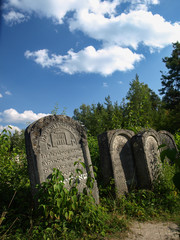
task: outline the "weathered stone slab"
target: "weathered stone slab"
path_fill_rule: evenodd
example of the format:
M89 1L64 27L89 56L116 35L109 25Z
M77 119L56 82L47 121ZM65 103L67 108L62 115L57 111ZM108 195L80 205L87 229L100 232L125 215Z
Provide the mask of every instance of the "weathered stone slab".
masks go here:
M163 130L162 130L158 132L160 139L161 144L165 144L166 146L167 147L163 147L162 150L169 148L170 149L174 149L178 150L174 139L173 135L167 131Z
M139 187L144 188L151 188L152 185L154 180L156 179L160 172L160 164L161 166L160 159L160 152L158 148L160 145L160 140L158 134L155 130L151 129L151 130L141 132L136 135L132 138L133 151L134 153L136 169L138 184Z
M88 146L87 141L86 133L83 127L76 121L67 116L61 115L49 115L31 124L25 131L26 147L28 163L31 185L33 195L36 191L35 188L36 184L40 184L46 180L51 174L54 168L60 169L65 178L65 186L68 187L69 178L72 173L76 174L75 173L75 169L78 167L74 166L74 162L80 160L85 163L86 168L85 169L80 165L78 166L83 172L79 177L79 181L78 188L81 192L86 185L87 173L91 170L91 176L94 177L93 170L91 166L91 160ZM93 195L97 203L99 202L99 198L97 184L95 180Z
M104 184L107 185L112 177L114 178L117 195L117 197L121 195L130 190L132 186L136 184L136 178L134 162L133 155L131 147L131 139L134 134L134 132L127 130L114 130L108 131L98 136L98 140L100 152L100 161L101 169L103 177Z

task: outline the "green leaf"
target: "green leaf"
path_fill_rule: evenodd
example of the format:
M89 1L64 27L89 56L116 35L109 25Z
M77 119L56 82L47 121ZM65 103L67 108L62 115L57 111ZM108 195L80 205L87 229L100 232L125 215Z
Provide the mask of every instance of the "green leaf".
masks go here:
M71 220L74 215L75 214L71 211L69 211L69 219Z
M164 147L166 147L166 144L162 144L157 148L160 149Z
M63 199L62 198L58 198L60 199L57 199L57 207L60 208L61 204Z
M53 218L54 216L54 215L53 211L50 211L50 217Z
M65 214L66 221L67 219L68 221L69 216L67 211Z
M75 196L70 197L72 198L72 202L75 203L77 202L77 196L73 195Z
M161 161L164 162L166 155L166 151L162 151L160 154Z
M175 185L178 190L180 190L180 172L179 172L175 174L173 178L174 185Z
M75 210L76 208L76 207L75 203L72 203L72 209Z
M86 168L85 163L84 162L80 162L80 164L84 167L82 168Z
M78 173L83 174L83 171L81 169L77 168L76 171L77 174L80 174Z

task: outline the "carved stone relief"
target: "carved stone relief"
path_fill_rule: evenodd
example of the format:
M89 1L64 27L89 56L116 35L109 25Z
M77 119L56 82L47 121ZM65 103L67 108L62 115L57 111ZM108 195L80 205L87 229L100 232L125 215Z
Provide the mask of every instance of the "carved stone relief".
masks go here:
M30 125L26 130L26 145L30 177L32 188L34 190L36 184L39 184L45 181L51 174L54 167L60 170L64 176L65 180L64 182L66 187L70 187L68 183L73 174L75 179L76 172L75 170L77 167L82 170L82 174L79 177L79 183L78 187L81 192L86 185L87 174L90 170L92 173L92 177L94 177L92 167L88 167L91 165L91 161L85 131L80 124L68 117L55 115L54 117L50 115ZM97 203L99 200L97 185L96 181L93 193ZM74 162L79 160L85 163L86 168L84 169L80 163L79 166L74 166Z

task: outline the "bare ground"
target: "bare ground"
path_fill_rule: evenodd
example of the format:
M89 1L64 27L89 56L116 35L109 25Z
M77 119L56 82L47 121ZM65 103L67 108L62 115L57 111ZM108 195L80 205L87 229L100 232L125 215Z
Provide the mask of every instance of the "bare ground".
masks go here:
M161 223L163 222L146 222L142 223L138 222L133 222L130 226L130 230L127 232L126 233L117 235L111 238L111 237L106 239L111 240L119 240L117 239L126 240L180 240L180 229L175 223L169 222Z

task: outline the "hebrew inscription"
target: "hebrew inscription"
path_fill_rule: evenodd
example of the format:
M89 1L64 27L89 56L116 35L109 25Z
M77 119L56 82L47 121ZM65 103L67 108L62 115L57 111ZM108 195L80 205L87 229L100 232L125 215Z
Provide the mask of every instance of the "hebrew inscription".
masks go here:
M85 132L81 125L75 121L68 117L64 116L59 116L56 115L43 118L32 124L26 129L26 146L28 159L28 163L31 183L33 190L36 184L40 184L50 177L53 170L55 168L59 169L63 174L65 179L64 183L67 188L69 187L69 180L76 179L77 175L79 180L78 188L81 192L85 186L86 187L87 172L90 170L88 165L91 165L91 161L88 147ZM95 190L94 188L94 197L98 203L98 192L97 185ZM81 161L85 164L86 168L84 169L81 164L74 166L75 161ZM77 168L81 169L82 173L78 176L75 170Z
M151 179L155 179L158 173L158 164L160 164L160 156L158 148L158 144L156 140L153 136L148 136L145 142L146 155L147 161L148 159L147 163L149 171L150 177Z

